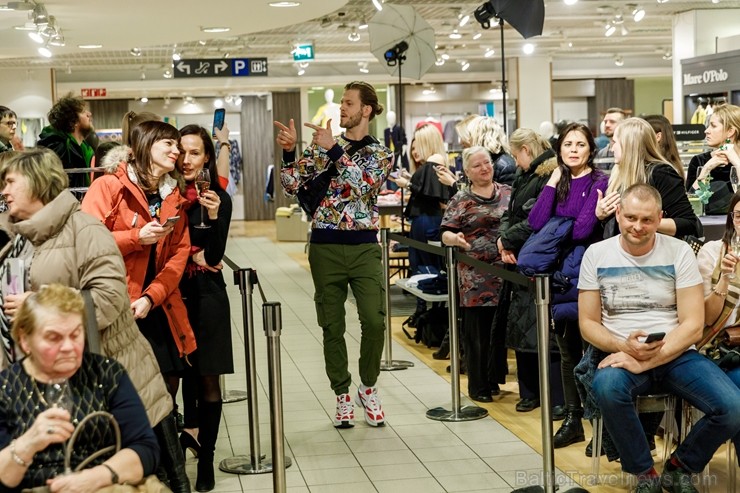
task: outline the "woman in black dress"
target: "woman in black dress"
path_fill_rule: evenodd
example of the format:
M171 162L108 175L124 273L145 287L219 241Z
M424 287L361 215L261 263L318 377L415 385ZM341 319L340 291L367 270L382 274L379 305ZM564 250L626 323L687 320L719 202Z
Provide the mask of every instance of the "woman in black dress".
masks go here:
M233 365L229 301L221 269L221 261L225 251L232 211L232 204L229 196L224 190L218 178L214 145L207 131L198 125L189 125L181 129L180 143L182 150L178 164L186 181L185 198L190 202L187 211L191 243L191 254L181 281L180 287L198 345L190 372L198 377L185 379L184 386L196 383L198 391L198 430L185 429L180 439L184 446L199 445L196 491L211 491L215 486L213 463L215 446L222 410L221 391L219 383L219 375L233 373ZM195 189L196 174L204 167L209 170L211 179L209 191ZM202 218L208 229L199 228Z

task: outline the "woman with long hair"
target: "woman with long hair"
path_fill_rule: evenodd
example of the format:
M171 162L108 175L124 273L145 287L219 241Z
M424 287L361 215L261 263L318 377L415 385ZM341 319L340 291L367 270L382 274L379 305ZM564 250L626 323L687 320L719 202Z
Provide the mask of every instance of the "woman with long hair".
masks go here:
M728 212L730 199L734 193L731 180L731 171L734 167L735 176L740 177L740 106L724 104L715 107L705 131L706 144L715 150L696 155L692 158L688 166L686 185L688 191L692 192L698 188L698 181L711 176L710 186L714 192L706 205L705 209L707 214L724 214Z
M607 187L608 177L594 167L593 161L597 149L590 129L582 123L571 123L563 130L556 145L558 166L552 173L529 215L529 223L534 231L539 231L554 216L574 218L571 243L586 246L599 240L601 235L597 228L598 222L594 211L598 198ZM554 448L559 448L585 440L582 422L583 410L575 382L574 367L582 358L584 347L579 328L576 308L576 314L571 313L561 318L553 317L555 331L561 357L561 372L566 410L565 420L553 439Z
M665 157L667 162L672 165L682 178L685 179L686 175L683 163L680 157L671 123L665 116L656 114L643 117L643 119L649 123L655 132L661 154Z
M558 166L556 155L547 139L531 129L521 128L514 132L509 140L512 155L517 163L517 170L513 184L509 205L501 220L497 244L503 262L513 268L516 264L518 253L532 232L527 220L530 210L553 171ZM538 363L537 357L536 316L534 297L528 288L504 281L499 309L507 309L507 313L498 313L497 317L506 322L506 346L515 350L520 399L516 406L518 413L531 411L540 406ZM563 402L559 354L555 354L551 359L551 384L553 408L562 407ZM508 298L509 306L503 305Z
M205 168L214 179L217 175L215 151L213 142L208 132L198 125L187 125L180 130L180 145L182 149L178 164L186 183L185 196L189 203L186 207L191 243L191 253L180 286L198 346L193 359L193 367L188 369L183 384L183 395L187 394L185 386L194 386L197 390L197 430L186 427L181 436L181 443L184 449L189 448L197 451L198 463L195 490L201 492L210 491L215 487L214 470L214 452L221 416L222 404L219 376L235 372L233 363L229 301L221 269L221 262L225 251L231 217L232 205L230 198L217 179L212 180L208 190L197 190L196 185L197 174ZM202 207L207 211L204 220L209 229L197 228L201 221ZM186 421L191 412L186 406Z
M108 172L94 181L82 203L82 209L100 219L112 233L124 259L131 308L140 330L152 346L160 368L174 400L180 374L189 365L188 356L196 350L196 342L179 289L179 283L190 255L190 239L183 207L186 202L180 191L182 179L175 167L180 154L179 143L180 134L172 125L159 121L146 121L134 127L131 132L131 148L120 146L107 154L103 164ZM174 459L176 469L169 471L171 488L189 492L189 484L184 474L184 458L179 442L175 436L175 444L168 442L164 445Z
M613 216L621 193L632 185L639 183L646 183L656 188L661 196L663 205L663 215L658 231L671 236L682 237L687 235L702 236L702 227L689 202L683 187L682 167L668 162L665 156L661 153L655 132L649 123L642 119L633 117L622 121L617 127L614 134L612 149L615 161L606 195L597 203L596 216L603 221ZM607 228L606 236L616 234L616 230Z

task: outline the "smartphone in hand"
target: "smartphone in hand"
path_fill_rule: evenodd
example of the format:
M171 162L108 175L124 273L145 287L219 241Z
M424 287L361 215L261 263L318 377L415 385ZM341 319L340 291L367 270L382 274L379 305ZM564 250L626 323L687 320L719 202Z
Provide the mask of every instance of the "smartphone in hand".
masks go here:
M651 333L645 338L644 343L650 343L659 341L664 339L665 335L666 335L665 332L654 332L656 333Z
M167 218L164 225L174 225L180 218L180 216L174 216Z
M214 137L216 136L215 132L215 128L222 129L225 121L225 108L219 108L214 111L213 127L212 136Z

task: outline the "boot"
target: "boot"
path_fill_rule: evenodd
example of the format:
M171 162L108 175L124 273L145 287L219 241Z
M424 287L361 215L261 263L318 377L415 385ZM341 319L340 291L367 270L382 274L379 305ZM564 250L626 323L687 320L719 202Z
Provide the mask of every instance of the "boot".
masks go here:
M169 486L173 493L190 493L191 491L189 480L186 474L185 467L185 460L182 450L177 432L174 414L170 414L153 428L161 449L160 466L167 474Z
M585 441L585 436L582 423L583 409L569 406L564 420L560 428L556 433L553 440L553 448L559 448L565 447L574 443Z
M433 359L437 360L441 360L448 359L450 350L449 337L449 329L445 334L445 335L442 341L438 350L432 354Z
M215 486L214 467L214 458L215 446L221 418L222 406L222 401L213 402L200 401L199 406L199 421L200 425L199 432L200 450L197 467L197 478L195 486L195 490L199 492L207 492L213 490Z

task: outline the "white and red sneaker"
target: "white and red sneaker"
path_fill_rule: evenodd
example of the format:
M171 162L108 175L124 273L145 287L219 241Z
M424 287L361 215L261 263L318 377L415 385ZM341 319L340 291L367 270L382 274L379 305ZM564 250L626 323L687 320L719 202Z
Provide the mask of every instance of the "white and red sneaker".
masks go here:
M350 428L354 427L354 406L351 400L350 394L347 393L341 394L336 397L336 413L334 419L334 427L339 428Z
M356 400L356 403L363 406L365 411L365 419L368 424L373 427L384 426L385 422L380 399L377 394L377 387L366 387L362 384L358 389Z

